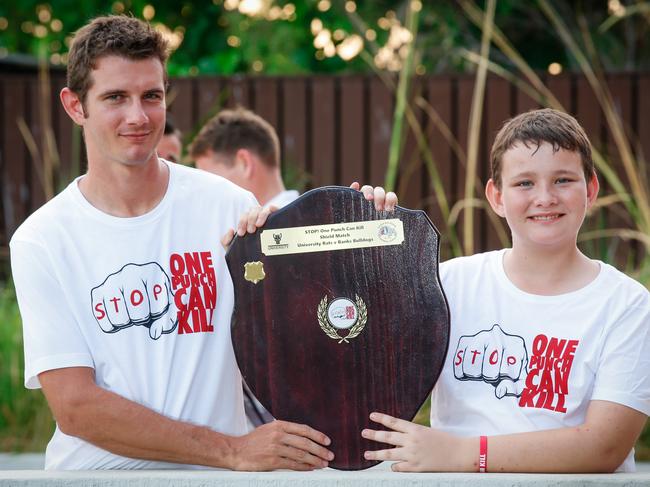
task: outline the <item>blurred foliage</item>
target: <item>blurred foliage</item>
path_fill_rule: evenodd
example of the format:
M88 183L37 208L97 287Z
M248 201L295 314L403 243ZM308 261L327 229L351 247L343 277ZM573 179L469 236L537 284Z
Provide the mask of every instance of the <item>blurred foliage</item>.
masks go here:
M178 41L182 39L169 64L170 75L228 74L239 73L292 74L328 72L361 72L370 70L373 58L381 47L386 45L409 5L407 0L304 0L300 1L270 0L155 1L133 0L75 2L71 0L24 1L0 3L0 57L16 53L47 56L56 64L64 62L71 34L95 15L125 13L150 20ZM593 45L585 45L587 52L598 53L604 70L650 69L649 21L650 9L647 2L610 0L606 2L570 2L555 0L553 4L576 32L589 32ZM480 44L480 30L468 20L461 6L461 2L426 2L415 0L420 10L416 44L418 73L430 73L473 70L475 66L459 53L461 48L477 51ZM577 70L576 66L535 2L499 0L495 14L495 22L534 69L546 70L554 61L569 70ZM339 46L355 34L368 56L359 55L361 50L345 61L338 52ZM320 47L315 47L315 36L325 29L330 41L321 37ZM507 66L510 61L502 55L496 61Z
M54 421L42 392L25 389L23 385L24 372L23 342L21 321L12 283L0 286L0 451L43 451L54 430Z

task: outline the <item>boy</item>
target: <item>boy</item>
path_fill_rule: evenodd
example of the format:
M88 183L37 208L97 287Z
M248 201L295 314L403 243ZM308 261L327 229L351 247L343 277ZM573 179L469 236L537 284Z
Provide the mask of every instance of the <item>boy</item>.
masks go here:
M444 367L432 394L431 429L375 412L369 417L393 431L363 430L362 437L396 446L392 449L366 452L366 459L396 460L394 471L593 472L634 471L633 446L650 411L650 296L647 290L609 265L586 257L577 247L577 236L587 211L596 199L599 187L594 170L588 138L573 116L547 109L524 113L507 122L497 135L491 151L491 177L486 186L486 196L495 212L506 219L512 234L512 248L452 260L441 265L440 274L452 315L449 351Z

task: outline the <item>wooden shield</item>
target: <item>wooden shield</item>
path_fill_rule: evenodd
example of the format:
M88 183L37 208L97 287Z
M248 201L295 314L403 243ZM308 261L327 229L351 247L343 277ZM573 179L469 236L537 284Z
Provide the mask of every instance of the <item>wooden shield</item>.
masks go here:
M424 212L397 208L393 213L379 212L357 191L340 187L324 187L307 192L296 201L272 214L263 229L233 241L226 258L235 289L232 337L236 358L245 381L262 404L278 419L307 424L329 436L335 457L329 466L346 470L367 468L378 462L363 459L363 451L383 447L360 437L362 428L379 426L368 419L369 412L380 411L410 421L428 396L441 372L449 341L449 313L438 274L439 234ZM286 249L287 235L304 234L300 253L273 255L271 250ZM361 238L355 228L372 228L367 239ZM344 248L356 240L362 245L382 245L357 248ZM262 231L267 232L264 255L261 242ZM313 242L331 242L325 250ZM403 241L394 240L403 227Z

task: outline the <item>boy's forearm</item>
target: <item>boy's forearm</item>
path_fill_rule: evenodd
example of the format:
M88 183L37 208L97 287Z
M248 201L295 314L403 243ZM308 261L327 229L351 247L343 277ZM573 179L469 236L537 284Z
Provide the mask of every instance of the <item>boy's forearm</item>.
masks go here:
M631 450L645 423L646 417L643 413L621 405L604 401L595 401L590 404L586 422L580 426L514 434L493 436L488 438L487 468L489 472L553 472L558 473L613 472L621 465ZM477 437L471 439L474 443L469 442L469 448L473 448L478 459L479 445Z

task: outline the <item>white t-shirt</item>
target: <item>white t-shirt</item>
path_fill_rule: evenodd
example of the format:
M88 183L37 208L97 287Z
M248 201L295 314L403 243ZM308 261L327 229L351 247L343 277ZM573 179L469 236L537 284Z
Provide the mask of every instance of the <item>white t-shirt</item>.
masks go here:
M272 205L278 207L276 208L281 208L292 202L299 197L299 192L296 190L286 190L279 193L269 200L264 206L267 207Z
M504 250L455 259L441 264L440 273L451 314L451 330L449 348L443 370L432 393L431 426L461 436L498 435L575 426L583 423L590 400L604 400L622 404L648 415L650 411L650 295L644 287L607 264L599 261L600 273L592 282L577 291L555 296L532 295L518 289L507 277L503 269ZM634 471L633 450L620 467L619 471Z
M230 323L233 305L233 287L219 239L236 224L240 215L257 203L251 194L220 177L170 163L170 177L166 194L156 208L141 216L129 218L111 217L92 206L83 196L75 179L65 190L29 217L15 233L11 242L12 269L24 328L26 388L39 388L38 374L51 369L80 366L94 368L97 385L171 418L202 425L233 436L246 433L240 376L231 344ZM46 452L46 469L172 468L176 465L120 457L60 431L58 426Z

